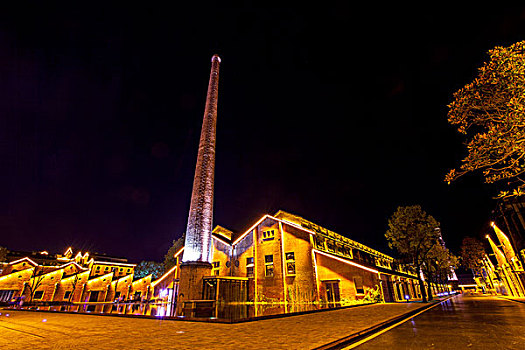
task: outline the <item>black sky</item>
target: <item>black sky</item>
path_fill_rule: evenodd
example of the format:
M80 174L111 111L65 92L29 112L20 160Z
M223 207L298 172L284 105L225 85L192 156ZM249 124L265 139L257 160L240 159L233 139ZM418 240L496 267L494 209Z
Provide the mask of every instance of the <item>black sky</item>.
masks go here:
M280 8L228 7L217 1L212 7L168 8L158 5L69 7L45 4L0 10L0 244L11 249L61 251L70 246L127 257L134 262L146 259L161 260L170 245L185 229L211 58L215 52L222 56L219 97L214 223L242 232L263 214L285 209L368 245L389 253L384 237L387 220L398 205L420 204L441 223L447 246L456 251L463 236L485 234L496 191L475 174L448 187L442 180L448 169L457 165L465 152L460 135L445 121L452 93L473 79L488 50L525 39L525 8L415 8L342 5Z

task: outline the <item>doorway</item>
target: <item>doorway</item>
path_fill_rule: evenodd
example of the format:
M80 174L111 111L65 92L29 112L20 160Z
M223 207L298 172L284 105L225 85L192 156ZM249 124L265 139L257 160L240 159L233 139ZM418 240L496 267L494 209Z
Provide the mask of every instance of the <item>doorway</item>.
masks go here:
M339 281L323 281L325 292L326 290L326 298L327 302L331 303L335 303L340 302L340 294Z

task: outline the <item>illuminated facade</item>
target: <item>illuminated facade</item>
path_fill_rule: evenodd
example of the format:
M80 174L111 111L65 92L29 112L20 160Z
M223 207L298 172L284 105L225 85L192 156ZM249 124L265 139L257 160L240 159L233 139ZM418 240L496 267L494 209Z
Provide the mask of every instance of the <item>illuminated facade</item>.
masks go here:
M64 254L56 254L52 255L47 252L10 252L6 262L1 263L0 282L0 302L7 302L23 295L24 302L39 302L92 303L92 305L83 305L93 311L103 311L103 305L98 306L94 303L102 303L119 299L148 298L152 295L151 290L151 276L138 280L133 280L135 265L128 263L126 259L79 252L74 253L72 248L68 248ZM74 306L67 309L78 311L80 306Z
M332 302L351 303L365 300L395 302L421 299L421 289L414 268L398 263L394 258L290 213L280 211L273 215L265 215L243 233L235 233L220 226L215 227L212 233L211 269L193 288L199 291L195 300L180 295L181 267L185 265L181 258L186 248L181 248L175 255L176 264L155 281L151 275L138 279L134 278L134 266L123 259L91 256L87 253L75 253L70 248L62 255L51 256L40 253L27 254L23 257L11 256L0 275L0 301L5 302L23 294L26 301L73 303L65 309L72 311L110 312L116 308L125 308L128 302L153 302L164 305L167 310L165 314L172 314L171 306L174 301L215 300L222 302L286 302L291 303ZM435 294L449 290L444 286L432 285Z
M491 223L500 244L499 247L488 234L487 237L497 263L496 267L492 263L488 255L484 261L484 269L487 281L491 286L493 290L499 290L504 294L516 297L525 297L525 291L523 283L524 278L524 270L520 260L516 254L512 245L508 237L495 223Z
M213 231L212 268L210 275L205 277L201 286L202 295L195 299L214 300L225 302L237 301L262 302L350 302L366 299L372 300L372 295L379 295L382 300L389 302L416 300L421 298L421 291L415 271L412 267L401 264L389 256L290 213L280 211L273 216L266 214L244 233L236 234L218 225ZM449 290L444 286L433 286L435 294Z

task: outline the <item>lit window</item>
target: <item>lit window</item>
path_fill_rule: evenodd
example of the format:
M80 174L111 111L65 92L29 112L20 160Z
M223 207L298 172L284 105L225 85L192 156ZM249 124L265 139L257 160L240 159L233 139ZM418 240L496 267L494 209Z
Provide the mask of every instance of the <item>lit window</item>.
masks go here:
M296 275L295 260L294 252L286 252L285 255L286 267L287 275Z
M265 276L268 277L273 277L274 275L274 274L273 255L266 255L265 258Z
M267 230L262 232L262 240L265 241L273 240L275 236L275 230Z
M220 261L214 261L216 262L212 262L212 268L213 266L212 275L218 276L219 275Z
M246 258L246 273L248 277L253 277L254 275L254 259L253 257L250 257Z

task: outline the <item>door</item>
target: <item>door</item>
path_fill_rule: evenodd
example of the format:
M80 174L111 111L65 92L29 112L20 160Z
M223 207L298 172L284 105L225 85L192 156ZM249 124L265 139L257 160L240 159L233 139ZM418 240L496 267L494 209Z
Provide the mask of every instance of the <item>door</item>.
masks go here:
M330 303L340 302L340 296L339 281L324 281L326 282L322 282L325 284L326 296L327 301Z
M389 276L382 274L381 279L382 277L382 282L384 297L385 302L394 302L395 300L393 294L393 285L391 280Z

